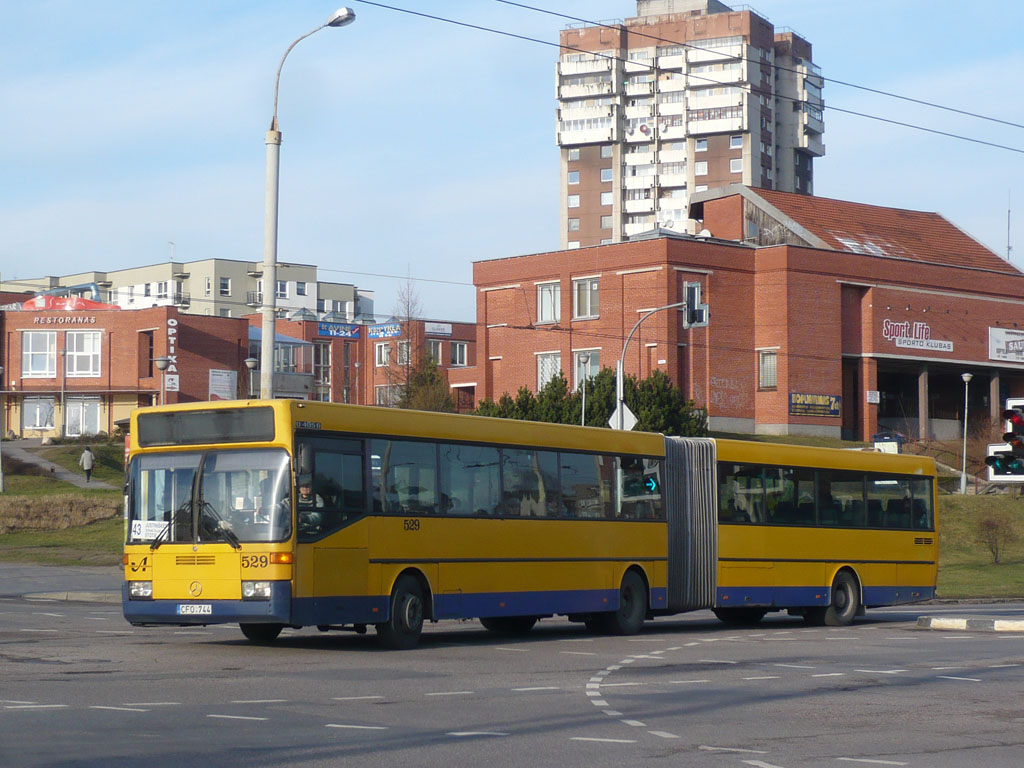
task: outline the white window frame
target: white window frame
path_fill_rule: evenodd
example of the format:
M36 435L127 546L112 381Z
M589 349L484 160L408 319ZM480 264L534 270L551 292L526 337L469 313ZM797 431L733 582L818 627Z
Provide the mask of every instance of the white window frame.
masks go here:
M580 182L580 171L569 171L567 174L567 183L570 185L578 185Z
M307 283L303 281L296 281L296 295L299 296L303 296L303 297L307 295Z
M547 382L554 378L561 370L561 354L557 351L549 351L536 353L537 365L537 391L539 392Z
M390 361L390 342L379 342L375 344L375 367L385 367L389 365Z
M601 215L601 229L614 229L614 223L613 216L610 214L606 215Z
M600 348L588 349L574 350L573 354L574 366L574 386L576 390L580 389L583 382L596 376L600 370ZM582 357L589 357L584 371Z
M277 299L288 299L288 282L279 280L276 283L276 290L275 295Z
M694 176L704 176L708 174L708 161L699 161L694 163Z
M573 320L595 319L599 317L599 305L600 281L599 277L574 278L572 282L573 300Z
M467 364L467 353L468 343L464 341L450 341L450 365L453 367L465 367Z
M168 285L167 281L160 281L156 283L156 298L160 299L164 299L168 298Z
M580 219L576 217L570 217L568 220L568 231L579 231L580 225Z
M66 376L78 378L101 377L101 367L102 333L98 331L66 331L65 336L65 356Z
M219 296L226 297L231 297L231 278L227 277L221 277L219 280L218 290Z
M441 340L427 339L427 348L428 354L435 365L441 365L443 349L443 344Z
M601 145L601 158L611 158L613 155L613 145Z
M397 342L397 364L403 366L410 365L412 361L411 358L411 341L406 340Z
M556 323L560 321L560 281L549 282L537 284L537 324Z
M613 168L602 168L600 171L600 179L602 183L609 183L613 181Z
M731 158L730 161L730 173L743 173L743 162L742 158Z
M212 292L212 277L205 277L205 296L210 296Z
M708 149L708 143L707 139L696 139L694 152L706 152Z
M578 194L567 195L567 207L571 209L580 207L580 195Z
M22 336L22 378L56 378L56 331L23 331Z
M614 203L614 192L610 191L601 192L601 196L600 200L602 206L612 206Z
M25 396L22 406L22 430L42 430L53 429L55 424L55 397L48 397ZM30 423L28 415L34 416ZM45 417L40 420L40 416Z
M567 152L567 159L570 161L578 161L580 157L580 152L579 148L570 148Z
M730 136L730 149L743 149L743 135L737 136Z
M574 249L580 249L581 245L580 241L569 241L567 244L567 249L571 250Z
M777 390L778 386L778 348L758 349L758 390Z

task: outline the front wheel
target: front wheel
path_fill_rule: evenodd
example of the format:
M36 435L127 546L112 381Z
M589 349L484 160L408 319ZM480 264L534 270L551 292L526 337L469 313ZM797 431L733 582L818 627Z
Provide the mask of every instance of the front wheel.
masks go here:
M388 621L375 625L379 640L383 647L394 650L407 650L416 646L422 630L424 619L424 600L422 587L415 577L407 574L400 577L394 587L391 598L390 615Z
M239 626L244 636L253 643L269 643L275 640L279 635L283 628L283 624L265 623L241 623Z
M632 635L639 632L645 619L647 610L647 592L643 579L632 569L624 574L619 593L619 607L615 612L596 614L594 623L587 622L588 629L598 629L604 633L616 635Z
M809 623L817 625L838 626L847 626L852 623L859 610L860 603L859 596L859 590L855 579L848 571L841 571L836 577L832 586L830 603L827 607L810 609L805 615L805 620Z

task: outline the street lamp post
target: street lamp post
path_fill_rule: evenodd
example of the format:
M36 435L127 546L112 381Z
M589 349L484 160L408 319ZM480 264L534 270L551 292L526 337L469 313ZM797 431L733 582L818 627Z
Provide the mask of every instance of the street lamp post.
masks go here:
M154 358L153 362L160 372L160 384L161 388L160 395L160 404L161 406L165 404L165 372L169 365L171 359L161 356L163 357Z
M273 116L270 127L265 136L267 151L266 160L265 215L263 278L261 342L260 399L273 399L273 368L276 307L279 163L281 136L278 123L277 110L281 70L288 55L299 42L326 27L342 27L355 20L355 13L351 8L343 7L333 13L324 23L293 41L282 56L275 79Z
M585 353L578 356L578 371L580 365L584 371L581 383L582 400L581 405L581 426L586 426L586 385L589 371L590 353Z
M961 377L965 386L965 398L962 459L962 467L960 489L961 495L966 494L967 484L966 466L967 458L968 407L969 383L974 376L970 373L963 373Z
M258 363L257 359L253 357L247 357L244 361L247 371L246 394L246 398L251 398L253 389L252 383L253 375L252 373Z
M616 368L616 429L620 430L624 429L624 408L623 391L624 387L623 364L628 345L632 337L642 322L655 313L662 311L685 306L687 301L682 301L656 308L648 311L636 322L626 339Z

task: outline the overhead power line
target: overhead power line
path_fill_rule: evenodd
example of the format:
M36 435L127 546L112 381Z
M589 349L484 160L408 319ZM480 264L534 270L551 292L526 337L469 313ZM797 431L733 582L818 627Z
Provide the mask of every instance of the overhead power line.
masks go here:
M440 16L421 12L369 0L354 0L363 4L457 26L498 35L568 51L580 52L576 48L529 36ZM847 110L825 103L821 108L876 120L972 143L979 144L1024 155L1024 149L982 140L960 134L945 132L912 123L901 122L875 115ZM593 51L586 52L596 57L626 63L621 57ZM688 73L688 78L700 80L719 86L724 85L721 81ZM643 67L653 72L659 71L658 67L638 61L629 61L631 65ZM776 93L774 97L798 104L808 104L808 102ZM752 86L748 85L737 87L753 94ZM684 43L672 43L678 45L688 45Z

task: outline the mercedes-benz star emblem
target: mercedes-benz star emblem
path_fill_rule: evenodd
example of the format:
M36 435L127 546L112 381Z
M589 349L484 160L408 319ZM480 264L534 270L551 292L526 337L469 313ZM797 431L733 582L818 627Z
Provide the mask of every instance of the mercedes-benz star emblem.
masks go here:
M197 581L193 581L189 587L189 592L192 597L198 597L202 592L203 587L201 583Z

